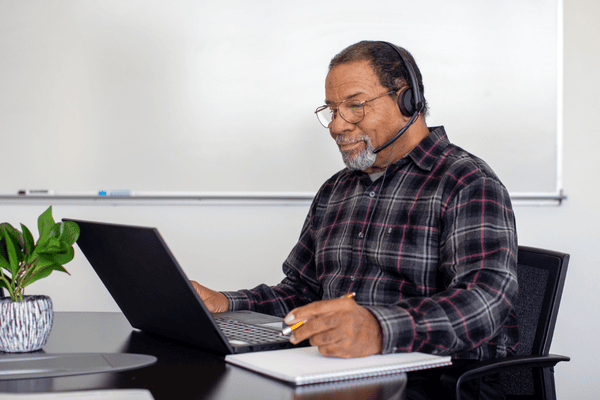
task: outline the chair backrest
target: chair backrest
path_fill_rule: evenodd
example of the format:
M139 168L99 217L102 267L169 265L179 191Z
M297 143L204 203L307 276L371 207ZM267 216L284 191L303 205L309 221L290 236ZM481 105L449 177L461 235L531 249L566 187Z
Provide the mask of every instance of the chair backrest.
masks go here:
M569 258L568 254L547 250L523 246L519 246L517 271L519 284L519 294L515 305L515 310L519 324L520 343L516 350L518 355L527 355L531 354L542 355L548 354L553 335L565 280Z
M516 350L517 355L546 355L549 351L554 331L569 260L569 254L529 247L519 246L517 270L519 286L519 294L514 306L519 325L520 342ZM546 368L524 368L520 369L501 372L499 378L508 399L540 399L555 398L553 373Z

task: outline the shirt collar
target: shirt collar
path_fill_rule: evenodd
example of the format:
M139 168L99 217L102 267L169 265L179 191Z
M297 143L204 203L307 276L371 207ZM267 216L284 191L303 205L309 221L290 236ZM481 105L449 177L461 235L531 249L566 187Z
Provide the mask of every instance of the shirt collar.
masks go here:
M450 144L447 135L443 126L429 128L430 134L425 138L412 150L405 156L409 158L421 169L429 171L433 167L437 160L443 153L447 146Z
M446 148L450 144L447 135L443 126L429 128L430 133L412 150L406 155L399 160L391 164L386 175L389 177L399 169L411 161L418 167L429 172L432 169L436 161L443 153ZM362 180L368 185L371 181L369 175L362 171L352 171Z

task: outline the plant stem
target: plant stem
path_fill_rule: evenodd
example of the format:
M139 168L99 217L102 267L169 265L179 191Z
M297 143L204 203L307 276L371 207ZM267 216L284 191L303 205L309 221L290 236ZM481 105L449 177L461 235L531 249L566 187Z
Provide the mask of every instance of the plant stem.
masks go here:
M32 266L28 265L25 261L22 261L17 272L13 278L14 291L11 295L12 301L22 301L24 293L24 288L23 284L27 275L29 271L33 269Z
M20 285L22 285L33 275L34 269L34 264L37 259L37 257L30 263L32 264L24 264L24 271L20 280Z
M14 291L11 290L11 286L12 286L2 271L0 271L1 275L1 278L5 283L10 296L13 301L16 301L16 297Z

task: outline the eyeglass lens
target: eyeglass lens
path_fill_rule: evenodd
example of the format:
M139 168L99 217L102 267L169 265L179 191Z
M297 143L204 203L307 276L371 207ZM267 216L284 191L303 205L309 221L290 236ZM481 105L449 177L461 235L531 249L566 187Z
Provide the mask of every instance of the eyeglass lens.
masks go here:
M343 102L338 106L336 111L330 107L326 107L317 112L317 116L322 125L327 128L329 127L333 120L336 112L340 114L343 119L350 123L358 123L363 119L364 115L364 108L361 103L351 102Z

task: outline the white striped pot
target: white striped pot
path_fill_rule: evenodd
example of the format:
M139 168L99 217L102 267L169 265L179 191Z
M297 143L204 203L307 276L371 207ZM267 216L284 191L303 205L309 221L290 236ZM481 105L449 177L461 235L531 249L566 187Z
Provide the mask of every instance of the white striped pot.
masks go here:
M53 322L53 306L50 297L41 295L25 295L22 301L15 302L9 297L4 297L0 298L0 351L5 352L30 352L39 350L45 345L50 333Z

